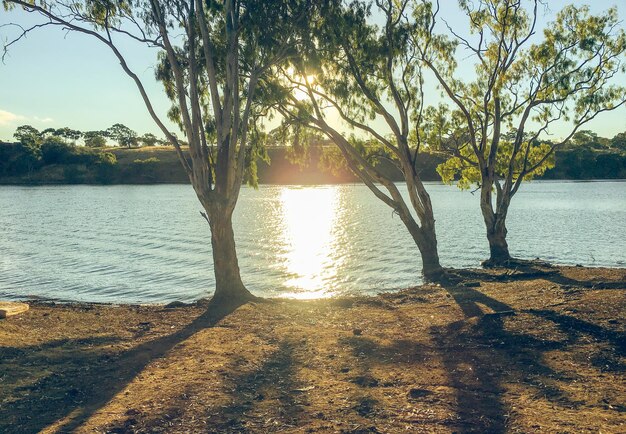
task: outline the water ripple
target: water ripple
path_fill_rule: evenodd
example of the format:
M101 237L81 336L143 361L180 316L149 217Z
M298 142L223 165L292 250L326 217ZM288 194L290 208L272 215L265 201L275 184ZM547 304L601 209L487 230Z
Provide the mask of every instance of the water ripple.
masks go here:
M0 187L0 298L18 299L33 296L56 299L135 303L146 302L191 301L210 294L214 285L209 229L199 214L200 207L189 185L161 185L157 186L114 186ZM260 296L289 296L307 298L340 294L373 293L420 284L421 263L418 251L400 220L362 185L335 186L262 186L258 191L243 188L235 215L236 236L242 276L250 289ZM509 216L509 241L513 255L529 258L540 257L557 263L599 266L625 266L626 255L620 247L626 244L626 182L578 183L556 182L536 182L524 186L514 200ZM488 255L484 229L476 196L435 183L427 185L435 210L441 259L444 266L462 267L475 266Z

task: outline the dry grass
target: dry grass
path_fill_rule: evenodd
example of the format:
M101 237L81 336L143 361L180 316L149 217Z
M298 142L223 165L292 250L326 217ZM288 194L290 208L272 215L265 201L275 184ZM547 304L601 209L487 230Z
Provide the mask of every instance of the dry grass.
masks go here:
M152 306L33 305L29 312L0 322L0 433L54 432L337 432L341 433L450 432L527 432L626 433L626 296L626 270L607 269L561 268L506 276L500 272L466 271L458 284L421 287L377 297L304 302L278 300L219 309L203 304L174 309Z

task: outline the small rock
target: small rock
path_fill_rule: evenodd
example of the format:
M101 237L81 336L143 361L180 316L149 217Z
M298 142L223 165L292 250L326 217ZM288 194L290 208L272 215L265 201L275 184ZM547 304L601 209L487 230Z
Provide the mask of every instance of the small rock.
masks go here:
M426 389L416 388L411 388L408 393L408 397L411 399L416 399L430 395L432 392Z
M169 303L164 306L164 308L169 309L179 308L187 306L187 304L179 301L174 301L170 303Z
M353 329L353 333L355 336L359 336L362 335L362 330L357 328L355 329Z
M365 375L363 376L359 376L355 377L350 380L353 383L358 385L362 387L378 387L379 383L377 379L370 376Z

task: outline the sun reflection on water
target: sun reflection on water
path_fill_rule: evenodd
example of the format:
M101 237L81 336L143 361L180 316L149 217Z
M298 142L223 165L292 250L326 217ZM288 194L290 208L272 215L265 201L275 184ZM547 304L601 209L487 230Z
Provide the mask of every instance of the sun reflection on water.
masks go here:
M282 190L280 200L282 211L282 236L285 248L285 252L283 256L285 268L289 277L285 284L289 291L282 296L289 298L308 299L329 297L335 294L331 286L340 264L340 259L334 258L333 253L337 215L340 208L339 192L335 186L326 188L304 189L286 188Z

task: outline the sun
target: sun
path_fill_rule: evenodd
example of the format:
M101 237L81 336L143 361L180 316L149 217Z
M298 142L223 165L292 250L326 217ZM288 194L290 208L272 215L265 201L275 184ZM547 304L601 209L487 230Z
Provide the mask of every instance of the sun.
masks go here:
M309 74L305 76L295 72L295 70L291 67L286 69L286 73L290 80L299 84L293 91L294 97L299 101L306 100L309 96L306 90L306 85L313 86L316 82L316 75L312 74Z

